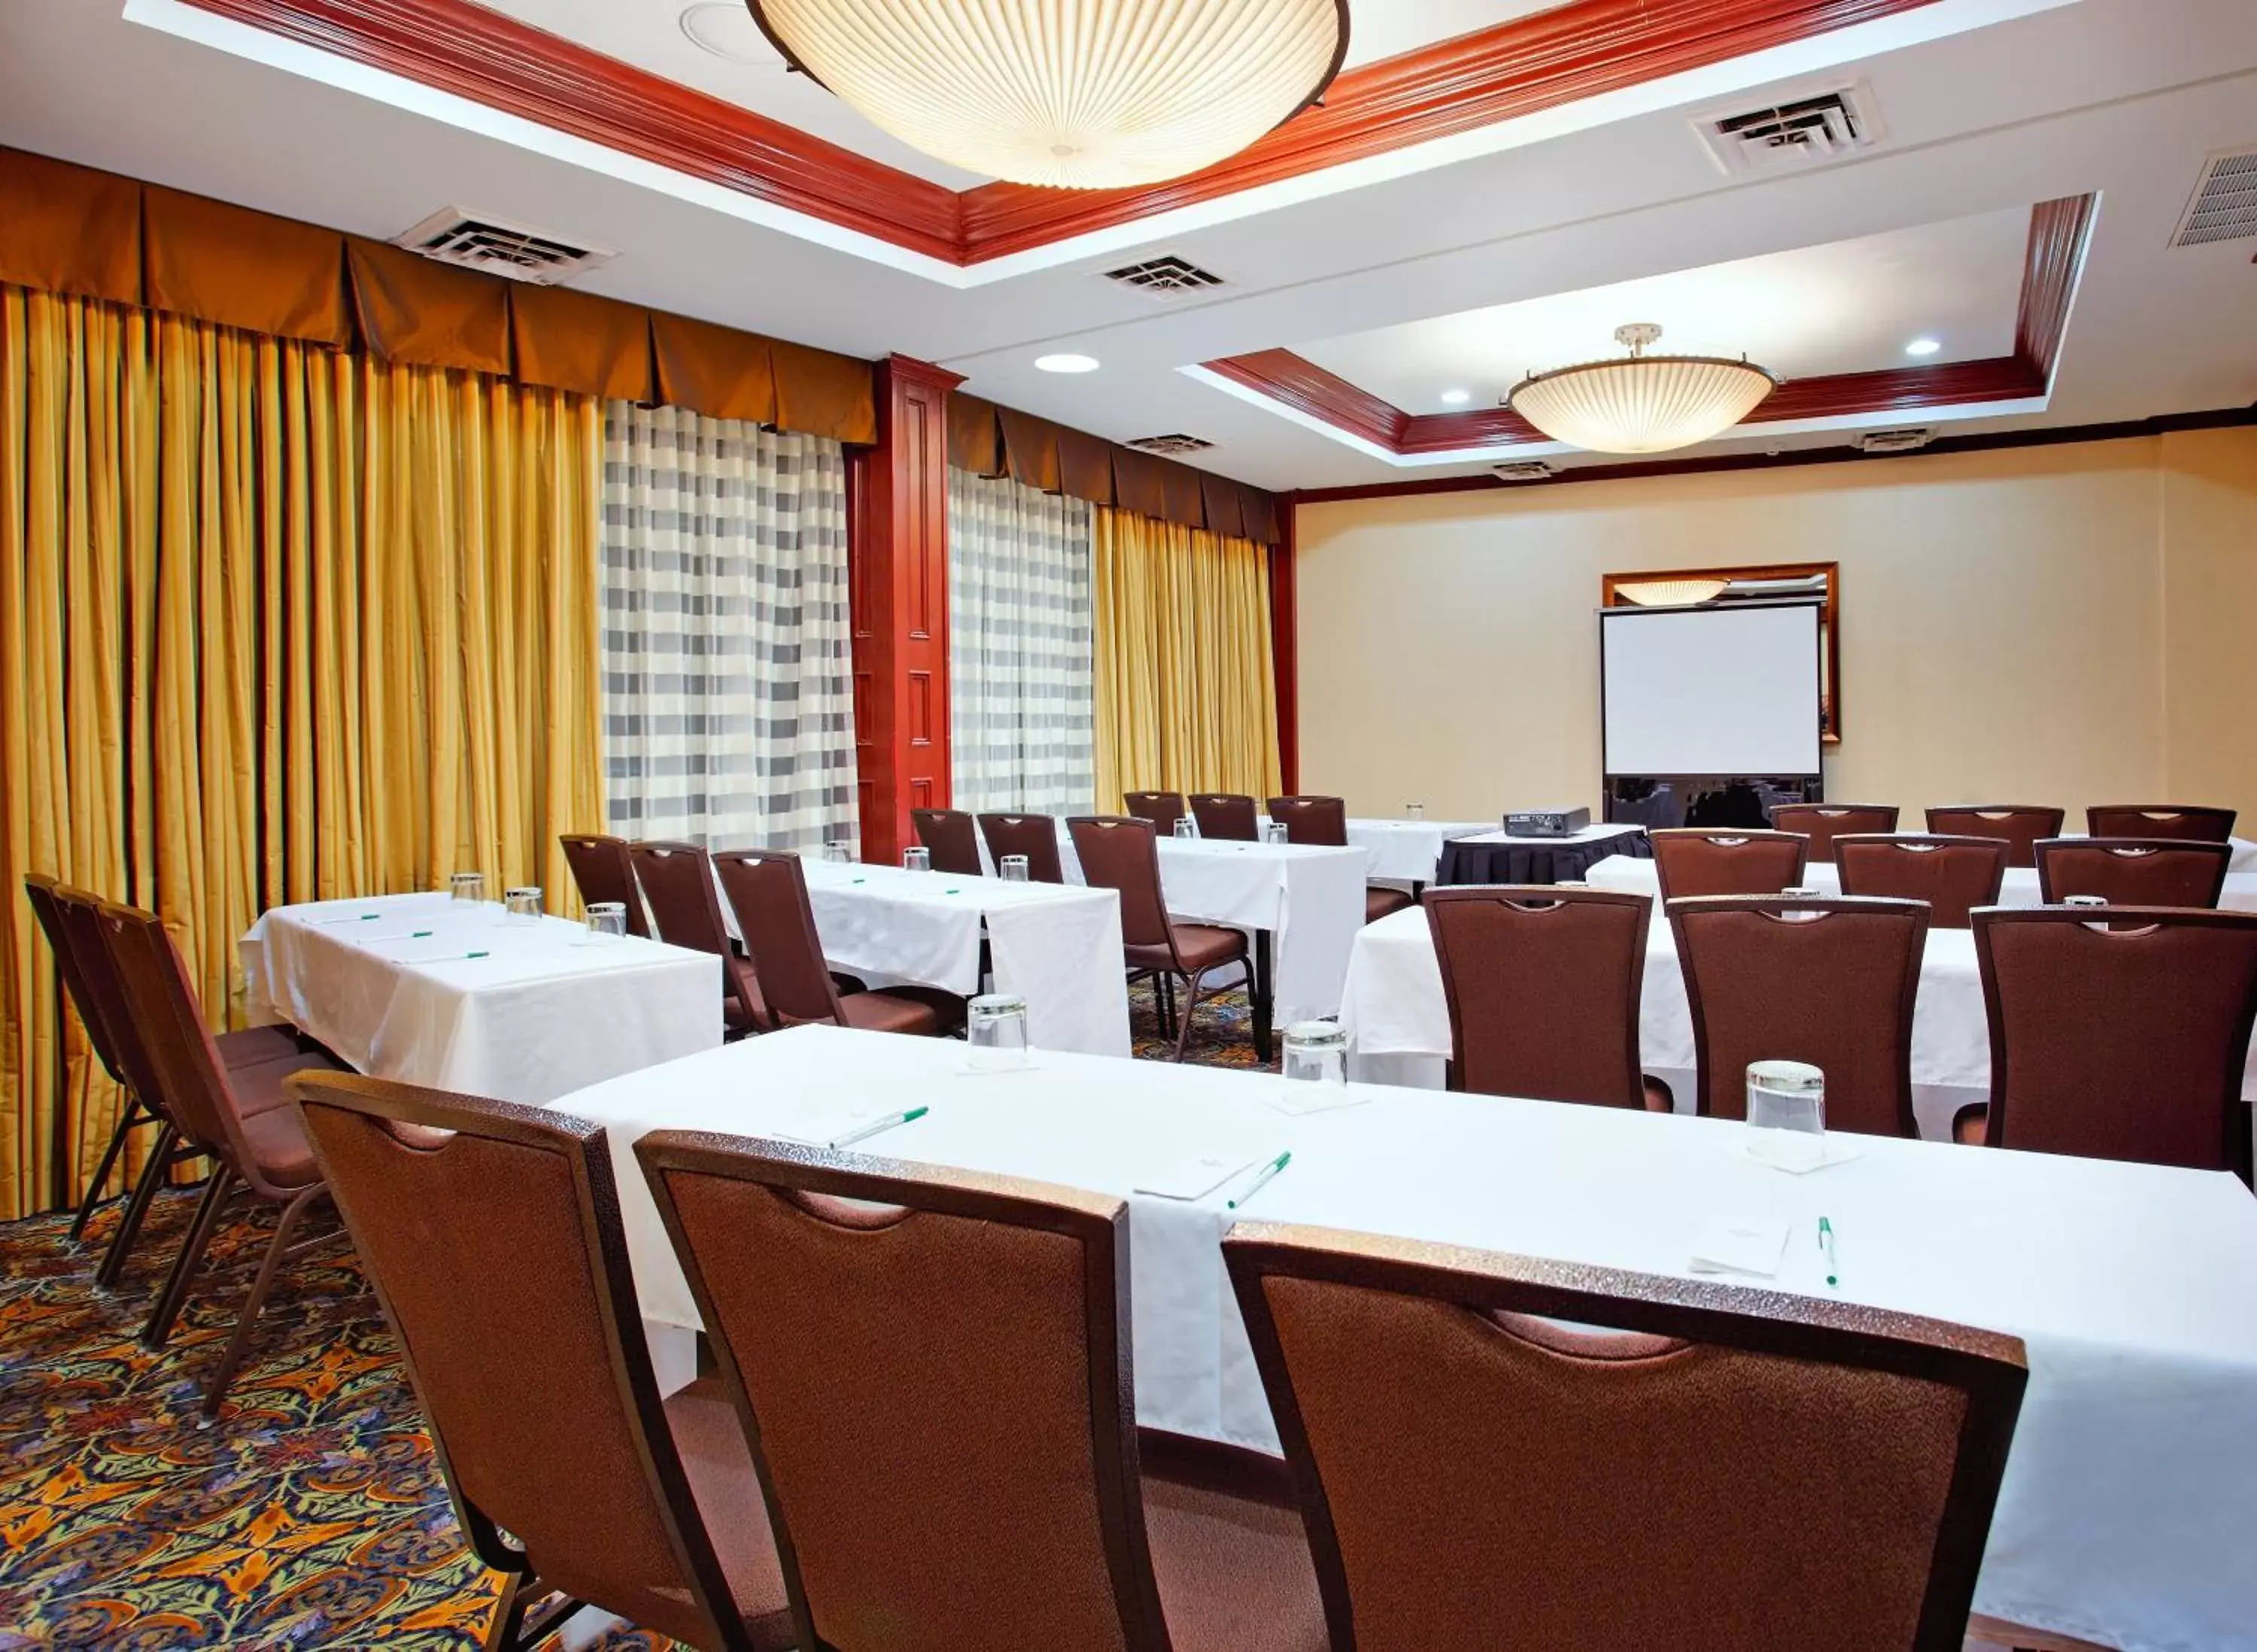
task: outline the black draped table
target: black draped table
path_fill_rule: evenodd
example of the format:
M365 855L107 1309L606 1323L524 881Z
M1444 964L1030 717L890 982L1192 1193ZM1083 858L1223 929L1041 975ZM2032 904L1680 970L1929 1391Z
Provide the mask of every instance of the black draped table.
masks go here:
M1567 838L1508 837L1500 830L1451 839L1444 844L1435 879L1437 886L1497 884L1544 885L1586 879L1590 866L1613 855L1650 859L1652 848L1643 827L1631 824L1595 825Z

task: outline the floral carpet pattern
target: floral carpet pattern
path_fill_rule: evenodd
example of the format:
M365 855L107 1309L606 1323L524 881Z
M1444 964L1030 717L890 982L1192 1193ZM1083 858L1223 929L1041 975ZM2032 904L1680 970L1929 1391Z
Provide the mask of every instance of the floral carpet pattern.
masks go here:
M104 1295L90 1281L117 1206L97 1217L82 1248L67 1242L67 1214L0 1225L0 1648L359 1648L455 1652L482 1645L499 1586L463 1547L420 1415L379 1309L342 1231L284 1273L220 1419L199 1427L201 1380L223 1345L271 1230L271 1207L223 1226L169 1345L152 1355L136 1338L195 1202L192 1190L160 1198L117 1291ZM1209 1064L1251 1067L1250 1015L1242 994L1200 1006L1187 1059ZM1159 1038L1148 988L1132 992L1132 1032L1139 1056L1171 1055L1172 1041ZM668 1647L673 1643L619 1627L592 1643L598 1652Z

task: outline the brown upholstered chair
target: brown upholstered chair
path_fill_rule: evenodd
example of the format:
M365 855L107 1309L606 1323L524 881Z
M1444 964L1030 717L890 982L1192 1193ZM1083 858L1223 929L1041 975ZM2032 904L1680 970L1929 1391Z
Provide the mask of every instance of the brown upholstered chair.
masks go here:
M1890 834L1897 830L1900 811L1896 806L1810 803L1782 803L1772 808L1771 820L1773 830L1801 835L1808 840L1808 864L1833 864L1833 839L1843 835Z
M793 1645L781 1571L749 1455L722 1384L709 1377L662 1401L638 1315L610 1153L603 1129L564 1115L363 1078L314 1077L294 1081L307 1133L402 1352L460 1525L478 1560L507 1578L486 1646L529 1652L584 1602L694 1648L747 1652Z
M1326 1629L1309 1551L1284 1477L1247 1454L1207 1456L1209 1476L1164 1479L1141 1459L1129 1351L1130 1284L1127 1208L1119 1198L954 1171L711 1136L659 1132L635 1146L759 1464L800 1647L1156 1652L1324 1652Z
M2006 805L1966 805L1928 808L1924 814L1927 830L1929 835L2001 839L2009 844L2008 867L2029 869L2034 865L2034 849L2037 841L2060 836L2065 817L2063 809L2037 806Z
M1124 809L1128 816L1151 821L1161 837L1173 834L1176 822L1187 813L1183 794L1175 792L1140 791L1124 794Z
M727 1027L736 1035L768 1029L773 1025L754 968L732 945L718 904L711 861L704 847L684 842L637 842L628 849L638 883L647 899L658 937L668 944L716 955L723 964L723 1006Z
M1662 900L1728 894L1774 894L1801 884L1810 847L1808 837L1791 832L1680 828L1649 830Z
M958 876L978 877L984 874L974 818L969 812L952 809L919 808L910 811L918 842L929 851L932 870Z
M562 834L559 839L584 906L613 901L624 907L628 934L648 938L652 930L638 885L627 839L595 834Z
M2000 908L1977 914L1973 931L1991 1027L1992 1084L1982 1137L1991 1146L2234 1172L2251 1180L2249 1111L2240 1100L2253 1019L2257 1017L2257 914L2112 907L2104 922L2085 908Z
M1639 1058L1639 1011L1651 900L1640 893L1546 886L1465 886L1427 890L1422 897L1440 966L1453 1038L1448 1088L1468 1092L1638 1108L1647 1105Z
M1285 824L1289 844L1324 847L1348 847L1345 800L1334 796L1305 795L1269 799L1269 816ZM1415 904L1415 897L1407 892L1387 885L1367 883L1364 922L1370 923Z
M1959 1652L2027 1375L2023 1345L2006 1335L1815 1297L1313 1229L1241 1224L1223 1241L1226 1262L1302 1503L1335 1648L1557 1652L1635 1648L1707 1652L1792 1646L1833 1652Z
M1234 841L1258 841L1260 836L1255 800L1249 795L1210 793L1192 794L1187 801L1202 837Z
M2149 805L2142 806L2093 806L2087 809L2087 830L2093 837L2118 837L2230 844L2237 815L2234 809L2185 805Z
M1175 922L1168 916L1161 886L1155 828L1150 820L1130 817L1076 816L1067 822L1087 886L1114 889L1120 899L1125 957L1129 980L1153 978L1164 1034L1170 1022L1177 1020L1176 1060L1182 1061L1206 974L1234 964L1249 967L1248 938L1242 931L1224 926ZM1178 1019L1174 1010L1174 982L1184 980L1189 995Z
M1997 905L2013 845L2004 840L1915 834L1839 837L1835 842L1836 863L1843 895L1927 901L1931 926L1936 928L1967 928L1974 908Z
M1824 1071L1827 1128L1916 1138L1910 1062L1914 1015L1930 915L1918 900L1710 896L1672 902L1666 907L1683 973L1697 1052L1699 1113L1730 1119L1744 1119L1746 1067L1758 1060L1784 1059L1812 1064Z
M2090 837L2046 839L2034 845L2041 898L2045 904L2058 904L2073 895L2098 896L2114 905L2210 908L2218 907L2233 852L2230 843L2183 839Z
M1055 818L1046 815L989 814L977 817L994 865L1000 872L1004 858L1014 854L1026 857L1029 881L1053 884L1065 883Z
M335 1238L329 1232L292 1245L301 1220L325 1190L295 1110L284 1105L248 1111L221 1058L176 948L159 917L129 907L106 903L99 909L103 940L134 1022L181 1135L213 1158L215 1165L161 1296L142 1336L145 1346L159 1349L166 1342L228 1202L239 1191L279 1208L272 1232L226 1348L207 1378L201 1409L206 1417L216 1416L282 1263ZM279 1089L287 1077L272 1063L253 1070ZM308 1056L308 1069L330 1065Z
M824 960L799 856L786 851L726 851L712 856L714 866L763 988L768 1012L777 1026L825 1023L867 1030L933 1034L963 1020L961 1000L916 987L842 994ZM956 1005L952 1018L945 1013L948 1004Z

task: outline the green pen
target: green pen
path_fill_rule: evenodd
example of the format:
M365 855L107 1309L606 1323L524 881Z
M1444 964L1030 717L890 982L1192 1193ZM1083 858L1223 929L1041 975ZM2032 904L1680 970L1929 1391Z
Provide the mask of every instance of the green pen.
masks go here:
M926 1105L883 1118L833 1140L829 1145L834 1148L848 1146L925 1116L931 1110Z
M1818 1241L1824 1256L1827 1268L1826 1281L1829 1287L1838 1287L1838 1265L1836 1253L1835 1236L1829 1218L1822 1216L1818 1222Z
M1289 1150L1280 1154L1265 1166L1252 1183L1242 1194L1227 1202L1227 1208L1235 1210L1249 1201L1265 1186L1291 1162L1293 1154Z
M394 941L430 937L435 931L426 929L400 934L364 937L370 942Z
M399 960L400 963L413 964L429 964L445 962L485 959L492 955L486 950L474 950L457 955L444 955L436 957Z
M313 921L318 925L323 926L375 921L382 915L378 913L365 913L346 916Z

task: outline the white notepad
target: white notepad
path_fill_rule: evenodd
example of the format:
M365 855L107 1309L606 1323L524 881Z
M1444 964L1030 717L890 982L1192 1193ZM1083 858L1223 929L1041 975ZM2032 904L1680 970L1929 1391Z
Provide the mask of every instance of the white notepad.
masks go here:
M1179 1155L1158 1161L1140 1175L1133 1189L1136 1192L1173 1200L1193 1201L1204 1198L1254 1166L1259 1156L1225 1152Z
M1736 1217L1711 1218L1704 1226L1694 1247L1689 1266L1694 1273L1763 1278L1775 1277L1788 1239L1789 1226L1786 1220Z

